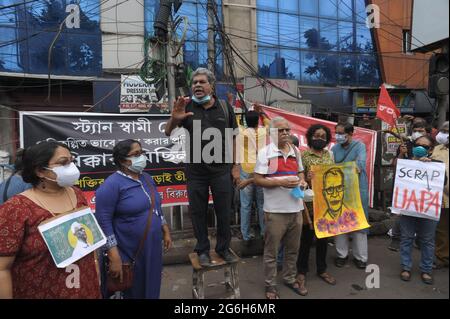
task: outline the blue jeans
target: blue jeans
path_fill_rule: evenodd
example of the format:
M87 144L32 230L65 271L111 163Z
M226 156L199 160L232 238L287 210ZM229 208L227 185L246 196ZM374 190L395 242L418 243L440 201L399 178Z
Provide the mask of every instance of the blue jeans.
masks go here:
M435 241L435 235L438 222L428 219L402 215L400 217L401 240L400 245L401 265L403 270L411 271L412 265L411 251L413 246L414 238L416 233L419 240L421 253L420 268L421 272L430 274L432 271L432 267L434 259Z
M252 205L254 200L256 200L257 211L261 234L262 236L264 233L264 215L263 206L264 202L263 189L253 184L251 184L244 188L240 190L240 200L241 230L244 240L250 240L250 222ZM241 181L250 178L250 174L246 173L241 169L240 175Z

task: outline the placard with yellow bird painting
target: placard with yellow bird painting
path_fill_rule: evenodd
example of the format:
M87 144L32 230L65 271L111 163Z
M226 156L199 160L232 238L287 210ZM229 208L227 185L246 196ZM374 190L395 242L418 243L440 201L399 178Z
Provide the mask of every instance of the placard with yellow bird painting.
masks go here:
M358 174L357 167L355 162L347 162L342 164L322 165L315 165L310 168L313 173L312 186L314 194L313 204L314 208L314 227L317 238L329 237L360 230L370 227L366 219L360 197Z

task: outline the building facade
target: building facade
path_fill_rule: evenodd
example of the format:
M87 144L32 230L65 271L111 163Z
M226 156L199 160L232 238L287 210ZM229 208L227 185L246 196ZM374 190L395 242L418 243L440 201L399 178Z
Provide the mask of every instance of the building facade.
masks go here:
M404 113L431 114L433 101L425 95L429 55L409 52L412 0L379 1L351 0L216 0L218 16L235 50L233 54L235 73L239 82L244 83L244 78L258 74L265 78L297 81L301 97L312 102L312 112L326 114L337 113L374 113L379 85L386 82L392 86L391 93ZM154 35L153 25L158 10L159 0L127 0L118 2L114 0L0 0L0 104L21 110L85 110L93 106L92 110L102 112L117 112L120 98L120 74L137 74L153 44L148 39ZM178 26L176 33L179 40L184 36L186 41L180 51L184 62L195 68L208 65L208 35L207 0L184 0L174 18L186 17ZM223 97L231 88L220 35L215 33L215 61L217 78L222 81L217 89ZM379 28L367 28L367 5L378 5L380 22ZM260 102L270 104L283 102L266 99ZM48 74L52 75L49 83Z

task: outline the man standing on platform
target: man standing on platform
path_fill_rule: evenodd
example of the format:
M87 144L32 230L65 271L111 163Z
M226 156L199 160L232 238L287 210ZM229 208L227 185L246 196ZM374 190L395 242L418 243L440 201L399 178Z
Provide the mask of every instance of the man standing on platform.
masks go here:
M187 190L194 231L197 241L195 250L199 256L200 266L207 266L211 264L211 258L209 254L210 246L208 235L207 217L209 194L209 189L211 189L215 213L217 218L217 242L215 250L227 263L237 260L229 250L231 235L230 223L232 210L233 182L238 184L240 179L240 168L234 160L235 139L232 131L238 127L232 107L218 100L214 93L215 76L212 72L204 68L198 68L192 75L192 98L179 97L175 103L172 112L171 117L166 126L165 133L169 136L176 127L183 127L186 131L186 160L185 171L187 179Z

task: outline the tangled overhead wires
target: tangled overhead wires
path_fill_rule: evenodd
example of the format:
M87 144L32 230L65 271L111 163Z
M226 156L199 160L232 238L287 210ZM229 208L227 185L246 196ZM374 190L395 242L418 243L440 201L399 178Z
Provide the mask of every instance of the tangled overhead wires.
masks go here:
M155 44L155 38L146 38L144 42L144 52L145 60L141 67L139 71L139 75L142 80L146 83L155 85L156 91L159 98L163 96L165 92L165 83L167 74L166 67L165 54L158 51L162 51L160 43L157 39Z

